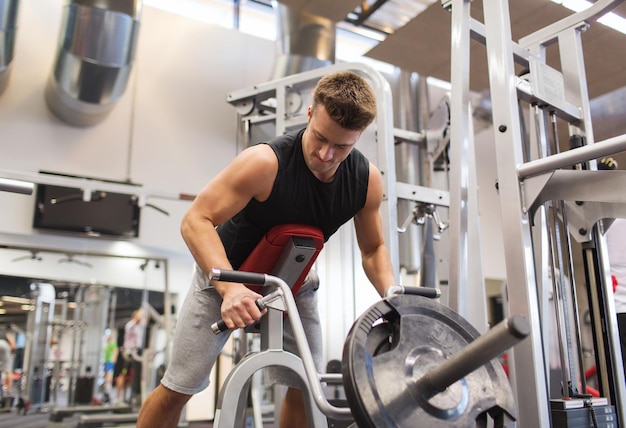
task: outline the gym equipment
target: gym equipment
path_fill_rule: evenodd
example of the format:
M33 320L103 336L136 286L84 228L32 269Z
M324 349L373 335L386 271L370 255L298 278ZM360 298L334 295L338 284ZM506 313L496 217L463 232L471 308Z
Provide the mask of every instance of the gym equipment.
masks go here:
M213 269L208 277L212 280L247 283L273 287L269 295L280 296L281 305L274 304L277 298L257 304L288 312L301 359L280 349L269 349L247 356L238 363L228 376L220 393L214 426L236 427L237 406L231 406L230 413L223 409L223 402L240 403L239 395L246 381L257 371L270 365L288 367L300 376L310 426L326 426L324 415L338 419L347 419L353 416L360 426L377 428L394 427L469 426L473 423L479 426L491 416L497 427L515 427L516 413L512 393L503 368L490 360L526 337L530 331L527 322L521 317L511 317L482 336L468 323L452 311L423 297L408 294L387 297L372 307L354 324L345 346L343 367L344 385L352 409L334 407L328 402L322 388L325 377L317 372L313 360L291 291L284 281L272 275Z
M245 403L243 391L247 393L248 383L253 374L267 366L278 366L290 369L298 376L305 403L310 426L320 427L326 424L325 414L343 419L351 417L349 410L335 408L325 401L319 379L312 374L316 372L315 365L306 341L306 337L302 326L291 290L287 284L279 278L271 275L236 271L224 271L214 268L209 275L209 279L230 282L241 282L247 284L263 286L273 285L277 288L267 295L264 302L257 302L277 311L270 310L263 319L267 324L273 323L273 329L262 329L262 351L246 355L229 373L219 394L214 421L214 427L230 428L242 426L243 407ZM287 312L302 359L282 349L282 311ZM304 350L303 345L307 347L308 353ZM311 393L309 387L315 388ZM307 375L311 377L307 383ZM315 379L317 383L311 383Z
M274 272L281 272L281 277L290 287L295 297L324 244L324 235L318 228L309 225L297 224L287 224L273 227L266 234L260 244L258 244L238 269L240 271L277 274ZM283 250L290 244L298 254L292 254ZM308 257L302 252L308 247ZM249 285L252 289L256 287Z
M41 409L45 402L46 370L45 363L49 358L50 349L48 345L51 337L55 303L55 290L51 284L39 283L32 283L31 288L31 305L35 308L28 313L27 324L28 335L25 349L24 366L24 372L19 393L25 404L24 411L28 407L34 409Z
M484 44L488 60L494 143L506 270L505 310L524 315L531 324L530 340L524 342L509 356L511 378L519 409L520 425L531 427L550 427L550 343L555 342L545 328L550 309L549 295L563 303L554 310L562 312L562 321L575 307L575 278L583 277L588 299L600 394L616 405L617 426L624 424L625 383L614 308L612 301L603 231L610 225L605 218L626 217L626 199L623 192L614 192L625 185L626 176L618 171L595 171L596 159L622 151L626 148L626 136L615 137L599 142L594 141L583 54L582 34L599 18L620 4L622 0L600 0L587 8L513 41L508 0L484 0L481 21L471 18L470 1L447 0L441 3L451 11L452 28L457 36L452 38L451 57L451 158L458 161L451 200L457 204L452 212L461 213L468 202L465 196L468 171L463 162L472 143L472 132L468 105L469 87L470 39ZM577 320L574 312L569 340L565 322L554 321L561 334L561 376L560 380L563 397L576 397L578 387L586 393L580 358L570 358L577 350ZM575 277L570 270L572 257L570 235L581 244L583 271ZM451 219L451 234L466 239L474 226L463 217ZM452 267L451 286L466 290L458 279L466 276L467 258L459 257L462 262ZM557 119L571 141L578 141L580 146L563 152L555 132ZM452 241L450 247L455 251L478 248L471 239L461 246ZM557 55L549 62L560 66L560 71L548 65L547 46ZM530 70L523 76L517 76L520 68ZM565 278L572 287L562 287ZM553 245L548 242L548 234L552 235Z
M239 268L244 271L250 271L272 273L286 279L291 289L290 294L295 295L301 286L317 256L323 247L324 241L323 233L318 229L309 225L288 224L277 226L269 230ZM261 350L269 349L282 350L282 340L283 322L282 315L278 312L272 311L258 323L245 329L246 332L261 332ZM246 404L241 399L247 392L250 386L249 380L253 372L272 364L270 360L265 360L264 354L259 354L253 362L259 366L249 375L242 377L241 389L234 391L232 397L225 400L224 403L231 403L234 399L238 404L235 408L240 410L233 414L229 413L226 419L241 424L243 409ZM258 395L259 379L255 376L252 380L252 401L255 422L261 423L262 416L259 411ZM284 311L280 297L277 293L273 292L268 294L257 302L259 308L271 307L275 305ZM228 329L222 320L210 326L216 335ZM265 291L256 285L244 281L247 286L261 293ZM221 412L222 401L218 401L215 420ZM226 421L225 426L237 426ZM315 417L320 419L324 416L319 414ZM297 363L287 362L288 365Z
M268 273L281 277L290 287L291 293L295 296L304 282L308 273L324 244L324 235L318 228L308 225L298 224L277 225L270 229L238 269L243 272ZM221 321L211 326L216 334L227 329L225 322ZM244 282L248 287L261 293L261 287ZM266 306L274 297L269 296L258 303Z
M451 309L427 298L408 294L399 294L377 302L356 320L347 337L344 347L342 370L346 395L358 427L432 427L447 426L462 427L479 426L478 420L487 420L487 414L496 421L496 426L514 426L516 415L514 400L508 380L501 365L493 359L528 335L529 324L519 316L509 318L482 336L473 326Z

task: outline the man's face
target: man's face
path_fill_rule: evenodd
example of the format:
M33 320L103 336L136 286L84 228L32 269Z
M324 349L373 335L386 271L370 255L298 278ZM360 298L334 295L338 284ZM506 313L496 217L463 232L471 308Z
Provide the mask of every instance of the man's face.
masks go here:
M340 164L349 154L356 144L361 134L361 131L349 130L342 127L330 118L323 105L317 105L315 111L309 106L307 114L309 122L308 126L304 134L302 144L305 162L314 175L321 181L326 182L332 181L337 170Z

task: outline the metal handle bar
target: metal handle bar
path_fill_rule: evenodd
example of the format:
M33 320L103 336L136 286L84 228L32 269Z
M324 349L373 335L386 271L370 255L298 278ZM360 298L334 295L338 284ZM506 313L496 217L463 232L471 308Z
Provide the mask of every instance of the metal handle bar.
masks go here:
M428 287L412 287L400 285L396 285L387 289L384 297L389 297L393 295L400 294L404 294L417 295L433 299L441 297L441 293L440 289Z
M228 282L238 282L255 285L268 285L267 274L230 270L224 270L213 268L209 275L209 279L212 280Z
M338 419L347 419L353 417L350 408L342 408L331 405L326 398L321 384L320 375L317 371L306 337L293 296L289 287L282 279L271 275L234 271L226 271L214 268L209 275L209 280L218 280L232 282L239 282L267 286L275 286L282 290L283 298L289 316L288 318L290 322L296 342L300 357L303 363L312 396L319 409L326 415Z
M264 274L239 271L228 271L213 269L209 277L212 279L228 282L241 282L254 285L265 285L266 279ZM256 306L262 311L268 307L270 303L274 301L278 298L282 298L282 290L279 289L275 292L269 294L255 301ZM214 334L219 334L229 329L223 319L217 322L212 324L211 328Z

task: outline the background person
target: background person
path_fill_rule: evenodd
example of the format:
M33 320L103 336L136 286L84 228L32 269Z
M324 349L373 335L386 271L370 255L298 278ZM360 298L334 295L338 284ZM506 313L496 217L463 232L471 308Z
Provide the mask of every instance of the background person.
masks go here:
M133 397L140 393L141 362L135 359L133 355L140 356L143 348L143 342L145 327L145 323L143 317L143 311L141 308L134 311L130 320L125 324L122 351L118 353L118 357L121 361L121 370L119 374L116 378L116 402L129 402ZM130 396L127 394L129 386L132 386Z
M17 348L15 336L9 324L1 329L0 338L0 369L2 381L0 388L4 388L4 390L8 396L12 395L13 383L13 355Z
M110 402L111 393L113 384L113 378L115 365L118 355L118 347L117 343L114 339L111 331L108 328L105 334L105 343L103 349L104 392L103 397L103 401L106 403Z
M304 129L289 133L246 149L204 187L183 218L180 231L196 262L193 281L177 322L169 365L160 385L149 395L139 414L137 428L176 427L183 407L192 395L207 387L211 370L229 334L213 335L210 325L222 318L230 329L254 324L263 314L254 302L262 296L239 283L209 282L206 274L213 268L236 269L271 227L283 224L307 224L321 228L326 240L344 223L353 218L364 271L381 296L396 282L389 254L385 247L380 210L383 197L383 184L380 171L354 148L362 133L373 122L376 112L376 101L373 91L366 81L355 72L343 71L323 76L314 89L313 103L307 110L308 126ZM312 271L295 298L318 371L322 371L322 341L316 297L317 276ZM280 427L306 427L306 416L302 394L298 389L289 387L281 410ZM290 333L290 325L286 322L284 334L285 350L298 354Z

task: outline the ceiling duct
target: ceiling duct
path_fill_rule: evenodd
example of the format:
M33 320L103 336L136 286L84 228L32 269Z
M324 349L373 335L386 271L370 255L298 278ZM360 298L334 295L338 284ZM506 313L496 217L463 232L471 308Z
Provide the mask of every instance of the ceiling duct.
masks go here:
M59 117L70 125L79 126L88 126L97 124L105 118L125 91L134 59L139 29L140 0L72 0L64 9L58 52L53 69L45 89L45 97L48 107Z
M0 96L4 91L8 84L13 56L17 27L17 17L19 0L0 0Z
M278 29L277 40L280 50L277 56L272 75L272 79L274 79L330 65L335 62L336 27L334 22L327 18L313 14L302 9L278 3L274 3L277 15Z

